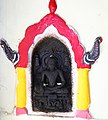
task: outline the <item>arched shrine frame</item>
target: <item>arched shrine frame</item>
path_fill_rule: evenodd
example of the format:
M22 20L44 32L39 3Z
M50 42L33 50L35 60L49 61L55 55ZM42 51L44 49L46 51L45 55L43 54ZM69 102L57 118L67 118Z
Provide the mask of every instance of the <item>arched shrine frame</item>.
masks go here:
M32 25L28 27L25 33L25 37L24 38L20 43L18 48L18 52L20 56L20 58L18 64L14 67L16 68L18 81L16 91L16 114L18 115L27 113L26 106L26 71L28 63L28 51L31 46L33 43L35 36L36 36L43 33L47 27L51 26L52 25L56 28L59 34L67 38L72 47L72 51L74 52L74 58L77 65L78 73L78 80L76 105L77 105L77 109L83 111L87 111L90 103L90 95L89 82L88 75L90 68L90 66L83 63L84 48L83 47L80 43L78 36L73 30L69 28L65 21L57 15L55 14L55 10L53 9L51 10L50 8L50 13L41 19L39 23Z

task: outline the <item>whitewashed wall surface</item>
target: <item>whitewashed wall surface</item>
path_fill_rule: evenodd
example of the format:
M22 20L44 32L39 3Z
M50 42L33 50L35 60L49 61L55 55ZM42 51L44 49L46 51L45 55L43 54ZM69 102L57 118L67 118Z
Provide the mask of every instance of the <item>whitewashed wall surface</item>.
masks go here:
M81 43L86 47L86 51L91 50L92 44L93 46L94 41L97 36L101 36L103 37L103 41L101 45L101 50L99 59L96 62L92 67L89 77L90 81L91 99L90 111L93 117L97 119L103 120L104 119L108 119L108 69L107 71L108 65L108 0L56 0L57 2L58 7L56 13L60 15L67 23L68 24L74 27L78 32L80 36ZM18 50L18 45L21 40L24 36L25 31L28 26L38 22L39 20L49 12L48 6L49 0L0 0L0 38L5 38L9 44L14 50ZM12 114L15 103L15 89L17 80L16 79L16 75L15 70L12 64L6 57L1 47L0 49L0 119L12 119L11 112ZM40 119L46 119L40 117ZM8 115L6 118L6 113ZM33 116L30 118L33 119ZM1 115L4 113L5 115ZM36 118L39 119L39 117Z

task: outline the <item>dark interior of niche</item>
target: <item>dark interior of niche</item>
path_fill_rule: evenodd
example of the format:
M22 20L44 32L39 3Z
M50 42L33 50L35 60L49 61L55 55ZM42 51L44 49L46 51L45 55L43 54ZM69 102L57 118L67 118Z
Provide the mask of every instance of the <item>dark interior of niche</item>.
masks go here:
M31 71L31 91L32 107L33 111L52 112L68 112L72 111L72 77L71 73L72 73L71 69L72 67L70 53L68 49L58 38L53 37L49 36L51 37L46 37L41 40L38 43L34 48L32 53L32 57L31 66L32 64Z

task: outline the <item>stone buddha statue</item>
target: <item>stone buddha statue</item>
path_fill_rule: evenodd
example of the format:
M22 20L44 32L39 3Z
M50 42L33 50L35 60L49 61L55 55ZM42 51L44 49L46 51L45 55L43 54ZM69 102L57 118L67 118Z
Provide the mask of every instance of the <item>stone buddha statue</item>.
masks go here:
M32 80L32 102L33 110L36 111L38 110L44 112L67 112L71 111L72 107L72 90L71 85L72 87L71 70L71 64L70 53L69 51L64 44L63 44L57 39L53 37L48 37L41 40L43 41L39 43L34 49L32 56L32 65L31 70L32 70L31 74Z
M65 80L61 70L57 69L56 66L56 61L54 57L49 57L48 61L47 62L47 69L46 70L42 72L42 87L44 88L42 88L45 94L46 93L67 93L67 91L65 88L64 90ZM58 76L60 80L58 82Z

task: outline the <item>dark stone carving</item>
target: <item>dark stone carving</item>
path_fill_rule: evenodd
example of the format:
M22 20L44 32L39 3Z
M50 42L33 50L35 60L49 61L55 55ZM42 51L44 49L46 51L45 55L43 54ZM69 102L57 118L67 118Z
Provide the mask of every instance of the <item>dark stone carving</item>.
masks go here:
M33 111L53 112L68 112L72 110L72 92L71 71L71 60L69 51L63 43L62 43L57 39L53 37L46 37L35 47L32 56L32 91L32 105Z

